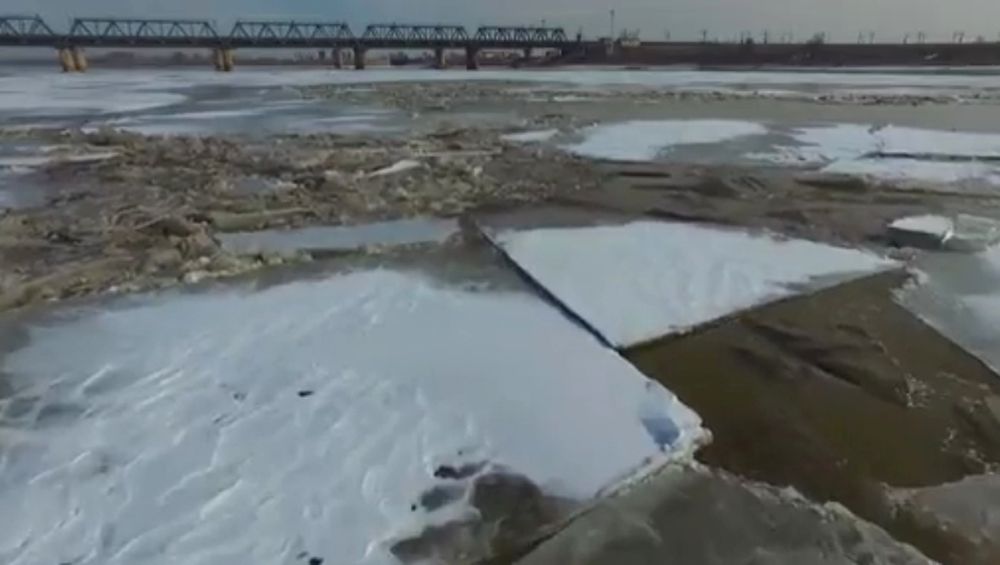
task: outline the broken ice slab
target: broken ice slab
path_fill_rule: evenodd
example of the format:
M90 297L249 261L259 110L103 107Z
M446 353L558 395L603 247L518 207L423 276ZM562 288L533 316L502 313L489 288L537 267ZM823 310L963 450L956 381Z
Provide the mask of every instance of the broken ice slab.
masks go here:
M955 217L953 235L945 241L945 249L957 251L966 251L970 252L984 250L1000 241L1000 223L993 219L970 215L960 214Z
M952 217L937 215L925 215L905 217L894 221L888 226L888 239L894 244L901 247L911 247L924 249L972 252L981 251L1000 241L1000 222L987 218L963 214Z
M687 332L702 324L757 305L897 266L893 262L863 250L838 248L809 241L777 238L772 235L672 222L636 221L621 225L500 231L493 239L505 254L524 272L602 340L615 347L630 347L670 334Z

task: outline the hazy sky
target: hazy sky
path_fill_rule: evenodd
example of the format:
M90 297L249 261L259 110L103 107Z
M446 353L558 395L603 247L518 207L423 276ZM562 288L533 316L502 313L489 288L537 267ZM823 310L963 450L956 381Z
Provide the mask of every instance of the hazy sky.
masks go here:
M185 16L213 18L225 29L236 17L273 17L309 19L345 19L357 29L370 22L396 20L403 22L450 22L473 26L482 23L514 24L541 22L561 25L574 32L580 26L588 36L608 34L610 8L616 9L616 27L639 28L646 39L662 39L668 29L675 40L699 37L702 29L708 29L711 35L726 39L746 30L758 35L768 28L773 36L789 30L802 38L820 30L832 34L833 40L854 41L861 30L874 30L884 39L901 38L903 33L925 30L931 38L950 39L954 31L964 30L969 40L980 34L992 41L1000 39L1000 0L93 0L3 0L3 12L41 13L58 31L67 27L67 19L80 15L110 15L149 17Z

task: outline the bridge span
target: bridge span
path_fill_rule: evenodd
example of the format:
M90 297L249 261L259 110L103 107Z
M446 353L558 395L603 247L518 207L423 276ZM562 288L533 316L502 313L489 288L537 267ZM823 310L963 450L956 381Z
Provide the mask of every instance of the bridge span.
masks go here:
M465 27L454 25L421 25L394 23L369 25L357 36L345 22L310 22L267 20L237 20L227 33L220 33L213 21L196 19L75 18L67 33L57 33L38 15L0 16L0 46L30 46L55 48L65 71L86 71L87 63L83 48L95 47L142 48L204 48L213 50L213 60L217 70L230 72L235 66L233 51L240 48L300 48L331 49L333 64L339 68L343 63L342 50L352 51L355 69L364 69L366 51L377 49L432 49L437 66L445 66L445 50L465 50L466 65L470 70L478 67L477 56L484 49L523 50L529 58L533 49L558 49L565 52L583 43L581 38L569 39L562 27L483 26L470 33Z

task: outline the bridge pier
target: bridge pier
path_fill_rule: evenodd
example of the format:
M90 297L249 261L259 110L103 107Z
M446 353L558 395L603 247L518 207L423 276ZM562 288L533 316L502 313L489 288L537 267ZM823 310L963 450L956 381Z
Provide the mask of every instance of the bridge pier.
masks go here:
M447 68L447 64L446 55L444 48L435 48L434 53L434 68L439 69L443 69Z
M364 70L365 68L366 48L359 46L353 48L354 54L354 66L356 70Z
M479 47L468 46L466 49L466 66L467 70L478 70L479 66L478 61Z
M76 72L76 67L72 52L69 48L58 48L58 57L63 73Z
M217 48L213 50L213 61L216 71L223 72L230 72L234 69L235 63L233 49L225 48Z
M59 61L63 72L85 72L88 68L88 63L84 52L82 48L74 47L63 47L58 50Z
M83 49L78 47L71 47L70 52L72 57L74 69L77 72L86 72L88 68L88 63Z
M526 47L523 52L524 54L524 59L529 60L530 60L532 56L533 48L531 47Z
M343 54L340 48L335 48L331 50L331 55L333 67L338 70L343 68Z

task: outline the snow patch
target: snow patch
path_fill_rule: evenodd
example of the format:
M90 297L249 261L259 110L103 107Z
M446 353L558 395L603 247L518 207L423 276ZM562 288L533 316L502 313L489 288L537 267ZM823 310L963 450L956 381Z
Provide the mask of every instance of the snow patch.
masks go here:
M396 563L385 546L395 535L416 531L434 517L410 508L425 490L441 482L432 475L437 465L489 461L522 473L551 493L585 499L652 463L687 455L704 436L698 417L674 396L529 292L484 290L408 272L372 270L245 291L178 292L75 311L30 328L24 347L6 354L3 368L24 411L6 415L0 494L0 561L12 565L89 562L113 565L292 563L304 552L338 563Z
M581 143L565 147L571 153L594 158L630 161L640 161L653 160L673 146L718 143L746 136L768 133L763 125L752 122L728 120L653 120L647 121L634 121L594 126L583 131L585 138Z
M686 331L698 325L765 302L792 295L806 285L814 287L832 278L843 280L896 265L892 262L863 251L838 248L801 240L785 240L738 231L728 231L689 224L641 221L618 226L502 231L496 239L508 255L533 278L616 347L628 347L668 334Z

